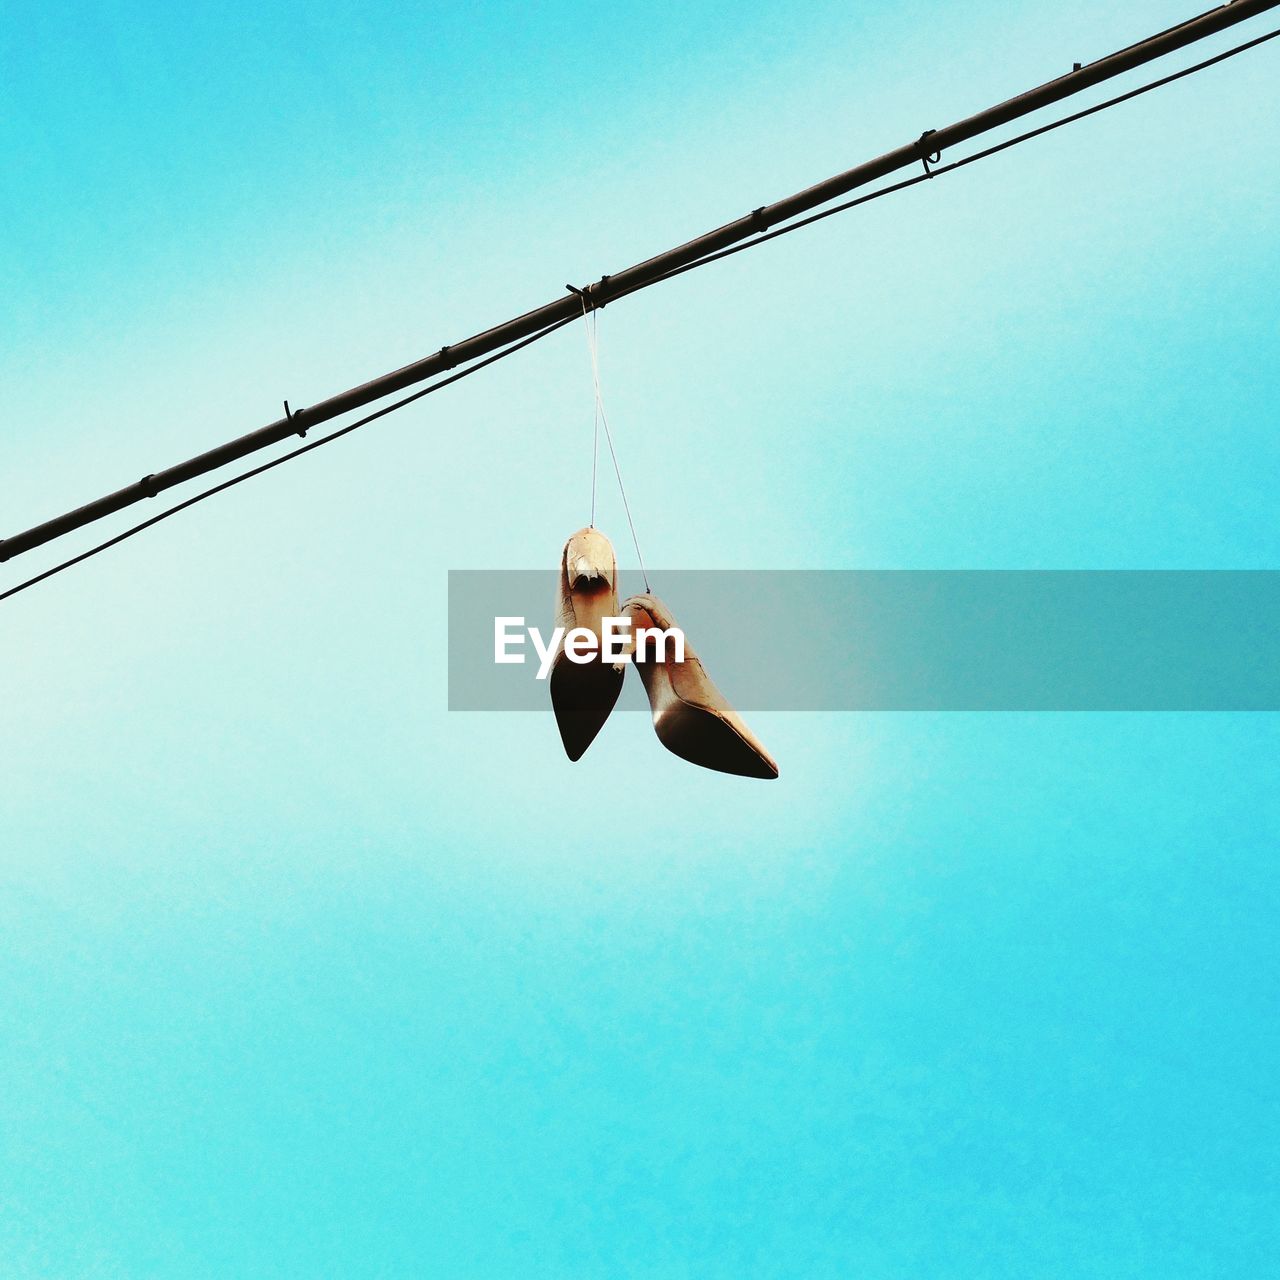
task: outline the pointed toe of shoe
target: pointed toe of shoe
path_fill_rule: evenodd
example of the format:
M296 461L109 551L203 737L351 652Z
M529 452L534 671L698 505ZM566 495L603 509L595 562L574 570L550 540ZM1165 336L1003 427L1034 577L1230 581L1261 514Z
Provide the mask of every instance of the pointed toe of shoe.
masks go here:
M739 776L775 780L779 775L778 765L753 735L747 739L724 717L712 709L683 702L666 707L654 720L655 731L663 746L681 758L702 767Z
M578 761L596 738L618 700L623 682L623 672L612 666L595 663L580 666L561 660L550 674L550 693L556 722L566 754L571 761Z

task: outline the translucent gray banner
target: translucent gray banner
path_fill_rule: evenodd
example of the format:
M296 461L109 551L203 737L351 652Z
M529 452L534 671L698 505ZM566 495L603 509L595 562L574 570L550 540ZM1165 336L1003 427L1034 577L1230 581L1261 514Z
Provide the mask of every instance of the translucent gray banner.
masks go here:
M837 711L937 710L1280 710L1280 571L700 571L651 572L653 591L667 603L712 678L739 710ZM494 662L495 618L521 618L548 637L553 625L557 571L462 571L449 574L448 697L451 710L547 710L550 696L531 643L524 664ZM637 679L619 706L644 707ZM623 595L643 587L623 573Z

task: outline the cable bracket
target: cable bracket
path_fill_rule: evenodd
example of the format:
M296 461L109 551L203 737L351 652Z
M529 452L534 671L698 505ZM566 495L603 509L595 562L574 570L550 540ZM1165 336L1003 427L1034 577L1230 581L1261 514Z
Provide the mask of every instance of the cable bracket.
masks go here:
M288 401L284 399L283 404L286 419L295 430L297 435L302 438L306 437L307 428L300 425L302 415L301 411L295 412L291 410Z
M929 165L940 163L941 149L930 149L926 140L937 132L935 129L926 129L920 136L916 144L918 154L924 169L925 175L930 178L934 175Z
M565 288L579 299L586 310L601 310L606 305L605 301L600 300L599 293L603 291L611 277L605 273L597 283L581 288L567 283Z

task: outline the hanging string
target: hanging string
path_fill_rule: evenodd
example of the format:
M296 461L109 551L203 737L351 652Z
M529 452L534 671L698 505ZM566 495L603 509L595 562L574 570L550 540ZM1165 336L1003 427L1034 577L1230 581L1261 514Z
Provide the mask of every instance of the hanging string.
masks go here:
M591 338L594 392L594 408L593 435L591 524L594 528L597 493L598 453L600 420L602 412L602 402L595 354L598 340L596 331L597 319L594 311L591 316Z
M600 419L602 404L598 372L596 318L594 310L589 317L585 295L579 294L583 309L584 323L592 369L594 392L594 408L591 493L591 515L588 527L594 528L597 496L598 448Z
M606 438L646 592L651 590L628 500L612 435L602 397L599 372L597 316L595 307L588 316L585 296L579 295L583 306L584 320L591 363L595 400L596 433L593 446L592 501L592 526L594 527L596 496L596 461L598 454L598 425L603 424Z

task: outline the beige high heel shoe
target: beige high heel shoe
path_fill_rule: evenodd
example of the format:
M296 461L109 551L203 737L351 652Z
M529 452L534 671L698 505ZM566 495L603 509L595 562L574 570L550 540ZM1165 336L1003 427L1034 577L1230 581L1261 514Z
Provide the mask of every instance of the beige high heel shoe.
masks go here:
M703 767L736 775L770 779L779 776L776 762L711 681L686 636L683 662L676 662L668 644L659 659L652 641L635 647L635 659L650 702L655 732L664 746L678 756ZM622 608L631 621L633 638L638 627L668 629L676 625L668 608L650 593L629 598Z
M619 696L625 672L624 664L603 662L598 657L581 665L570 660L564 650L564 639L573 628L586 628L595 635L598 655L604 617L619 617L616 556L608 538L594 528L583 528L569 538L563 549L558 592L556 626L564 629L555 654L549 678L552 704L564 748L570 760L579 760L603 726Z

